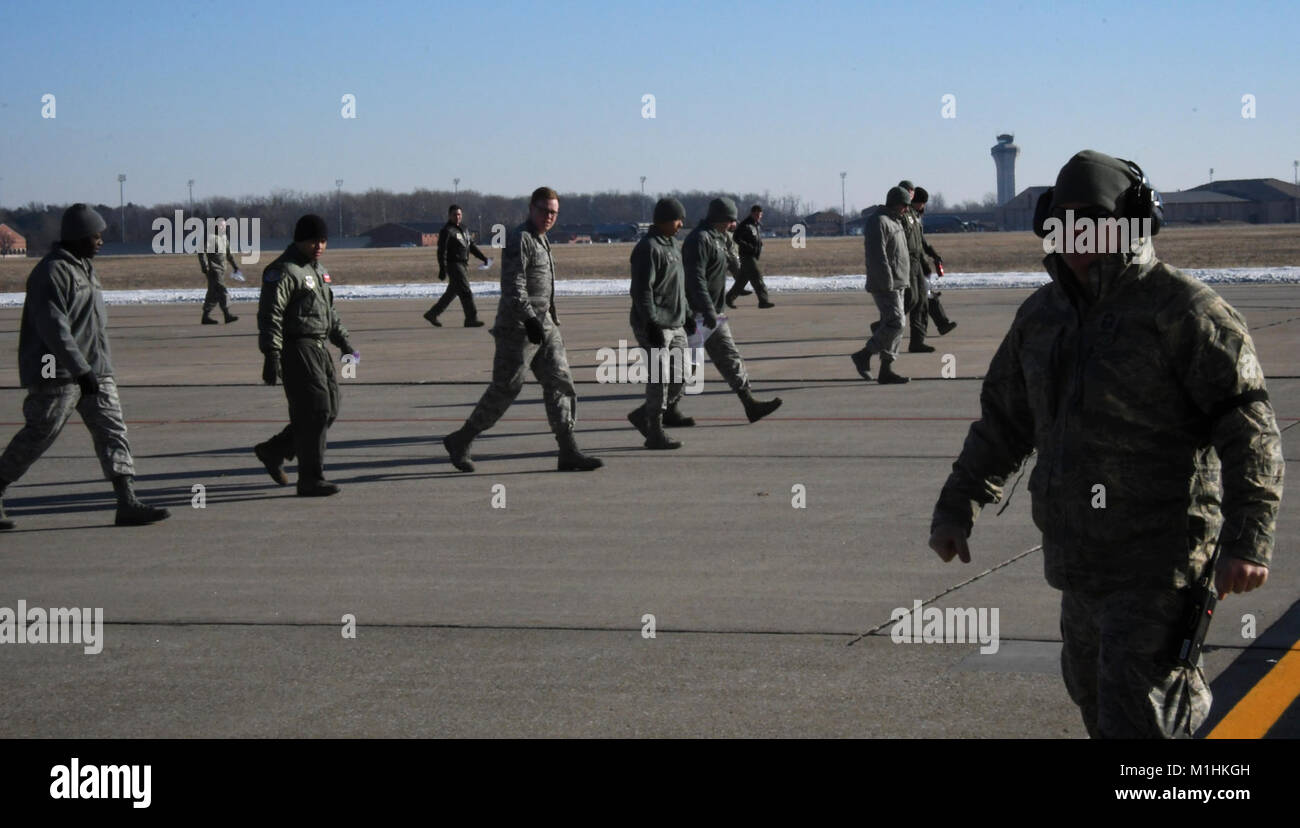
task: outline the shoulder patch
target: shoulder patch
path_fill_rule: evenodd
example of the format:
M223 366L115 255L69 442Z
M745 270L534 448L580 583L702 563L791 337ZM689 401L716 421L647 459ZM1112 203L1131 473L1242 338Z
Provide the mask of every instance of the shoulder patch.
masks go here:
M281 271L277 269L269 269L264 272L263 282L268 283L274 283L279 281L282 275Z

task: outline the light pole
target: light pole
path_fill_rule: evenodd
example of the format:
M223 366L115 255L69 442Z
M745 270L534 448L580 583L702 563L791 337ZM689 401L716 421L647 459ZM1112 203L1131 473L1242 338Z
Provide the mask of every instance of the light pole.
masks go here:
M461 179L459 178L453 178L454 186L454 196L458 196L458 186Z
M847 235L847 228L846 224L847 220L846 209L845 182L847 173L842 171L840 174L842 187L842 235Z
M337 199L338 219L338 231L340 239L344 236L342 215L341 196L341 187L344 180L340 178L336 180Z
M195 183L195 179L189 179L187 183L189 191L189 204L190 212L193 213L193 187Z
M1212 183L1213 181L1214 168L1209 168L1209 183Z
M125 244L125 224L126 220L124 206L124 184L126 180L125 174L118 174L120 203L121 242Z
M642 198L641 203L642 208L641 213L641 217L644 222L645 218L645 188L646 176L640 176L641 194Z
M1300 159L1293 161L1293 178L1295 186L1300 187ZM1300 223L1300 193L1294 200L1295 217L1294 218L1295 222Z

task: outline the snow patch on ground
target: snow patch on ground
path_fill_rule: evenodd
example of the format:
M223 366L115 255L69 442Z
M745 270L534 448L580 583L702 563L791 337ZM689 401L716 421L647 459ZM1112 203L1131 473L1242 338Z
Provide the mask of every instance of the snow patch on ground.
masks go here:
M1186 269L1185 272L1209 284L1300 284L1300 267L1278 267L1274 268L1242 268ZM1035 288L1048 282L1047 274L1039 272L999 272L995 273L950 273L936 282L939 288L945 290L1003 288ZM442 294L445 285L435 282L380 285L333 285L337 299L433 299ZM865 275L856 274L821 277L767 275L765 280L772 293L864 291ZM184 289L112 290L104 292L105 301L111 305L201 303L206 292L205 288ZM554 292L560 296L628 296L630 282L625 279L582 279L557 281ZM261 292L257 287L230 287L231 299L237 302L256 302ZM480 282L473 284L475 295L482 297L500 296L500 286L495 283ZM2 293L0 297L0 307L22 307L24 293Z

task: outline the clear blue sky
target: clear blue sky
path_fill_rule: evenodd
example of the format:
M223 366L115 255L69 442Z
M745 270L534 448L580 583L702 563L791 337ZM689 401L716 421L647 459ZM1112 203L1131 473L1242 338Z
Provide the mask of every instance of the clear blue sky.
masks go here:
M145 204L186 198L186 180L195 178L195 196L266 194L275 189L325 191L340 177L347 191L452 187L520 195L543 183L564 191L635 190L644 174L648 193L687 189L796 193L822 207L840 205L840 171L847 171L849 205L867 206L902 176L958 201L996 189L990 149L998 133L1012 131L1020 148L1016 188L1049 182L1071 153L1087 146L1140 161L1159 189L1184 189L1214 178L1275 176L1289 181L1300 150L1300 59L1294 42L1298 12L1288 3L1157 2L881 3L596 3L261 2L7 3L0 48L0 203L118 202L117 173L127 174L127 200ZM357 119L340 117L344 93L356 94ZM56 119L41 118L41 96L56 95ZM956 95L956 119L940 118L944 94ZM656 95L656 118L641 118L643 94ZM1243 94L1256 96L1256 118L1241 117Z

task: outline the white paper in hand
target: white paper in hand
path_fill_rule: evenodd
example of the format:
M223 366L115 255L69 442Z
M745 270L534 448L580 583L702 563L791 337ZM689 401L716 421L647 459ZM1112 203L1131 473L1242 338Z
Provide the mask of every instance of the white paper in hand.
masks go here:
M242 282L246 281L245 276L243 275L241 270L236 269L232 274L232 278L238 281Z
M480 265L478 269L483 270L490 269L492 263L492 259L488 258L484 263Z
M718 328L705 325L702 314L695 314L696 328L695 333L688 336L688 347L692 349L699 349L704 347L704 342L708 340ZM726 315L721 315L717 317L719 323L727 319Z

